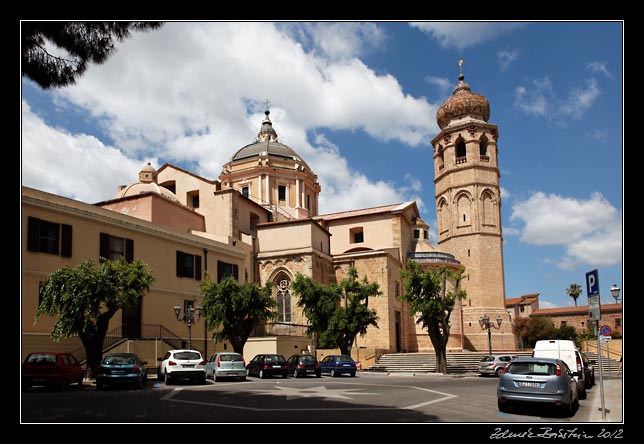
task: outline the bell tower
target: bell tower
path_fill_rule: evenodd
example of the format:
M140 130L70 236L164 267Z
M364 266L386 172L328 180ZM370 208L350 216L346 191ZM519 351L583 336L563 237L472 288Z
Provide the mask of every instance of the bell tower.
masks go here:
M472 92L461 70L458 83L455 87L452 95L441 105L436 114L437 122L441 131L433 140L438 242L442 249L454 255L465 268L463 287L468 296L463 302L463 348L483 351L488 349L488 331L481 326L480 319L486 316L492 321L492 349L513 349L515 345L510 318L505 308L503 245L501 218L500 176L498 162L498 131L496 125L488 123L490 112L489 103L485 97ZM502 319L500 327L496 318ZM459 68L464 63L460 59Z

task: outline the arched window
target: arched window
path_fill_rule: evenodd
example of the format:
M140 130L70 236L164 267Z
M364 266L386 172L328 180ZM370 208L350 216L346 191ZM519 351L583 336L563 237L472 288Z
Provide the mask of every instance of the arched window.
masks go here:
M277 283L277 292L278 314L278 322L291 322L291 302L290 285L290 281L285 275L281 275Z
M438 221L439 229L438 227L440 233L444 232L448 230L450 225L449 208L446 199L441 199L438 206Z
M470 199L468 195L463 192L458 198L457 202L458 214L458 226L465 226L471 224L470 217L471 219L471 204Z
M444 167L444 151L442 145L438 144L436 148L437 152L438 168L441 171Z
M489 191L485 191L482 196L482 200L483 224L486 225L495 225L495 221L494 200L493 195Z
M481 161L489 161L489 157L487 153L488 149L488 145L489 141L485 135L483 135L479 143L479 148Z
M457 164L461 163L465 163L467 161L466 156L466 147L465 143L463 139L459 137L459 138L456 142L456 162Z

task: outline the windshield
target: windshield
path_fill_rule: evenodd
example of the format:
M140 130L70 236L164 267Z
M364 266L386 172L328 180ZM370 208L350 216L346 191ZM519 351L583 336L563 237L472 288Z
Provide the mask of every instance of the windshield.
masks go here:
M197 352L187 351L183 351L185 352L175 352L173 357L176 359L187 360L196 360L201 359L201 355Z
M508 368L506 373L516 374L521 375L553 375L556 373L556 365L551 363L545 363L533 362L527 363L511 363Z
M238 354L220 354L219 357L220 362L242 361L243 361L242 355Z
M315 363L316 361L316 360L313 356L309 355L303 355L305 356L301 356L301 362L306 363Z
M56 365L57 361L57 355L53 354L43 354L37 353L39 354L31 354L27 359L25 363L35 365Z
M265 361L267 363L283 363L285 362L285 358L283 356L279 355L272 355L274 356L268 355L270 356L266 356Z
M342 355L343 356L338 356L336 359L338 363L352 363L353 361L353 359L351 357Z
M134 356L122 355L113 355L111 356L107 356L104 358L102 363L106 365L132 365L136 363Z

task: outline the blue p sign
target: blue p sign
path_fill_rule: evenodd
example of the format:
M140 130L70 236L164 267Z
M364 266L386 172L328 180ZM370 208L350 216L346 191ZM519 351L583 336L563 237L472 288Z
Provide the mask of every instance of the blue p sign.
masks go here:
M587 293L588 297L599 294L598 270L596 269L586 273Z

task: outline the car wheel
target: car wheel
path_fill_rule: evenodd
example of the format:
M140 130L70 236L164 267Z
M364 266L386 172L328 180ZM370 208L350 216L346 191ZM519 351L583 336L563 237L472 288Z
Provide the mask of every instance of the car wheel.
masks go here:
M199 378L198 382L201 386L202 385L206 384L206 379L207 379L204 374L204 377L200 378Z
M498 367L495 371L495 375L496 377L500 377L501 373L502 375L503 369L502 367Z
M316 378L321 378L322 374L321 376L321 372L317 372L319 373L316 373Z
M245 376L243 376L239 379L243 382L247 380L247 377Z
M355 377L356 375L356 373L355 372L351 372L350 375L350 377Z
M247 376L251 376L250 371L251 370L247 368L246 370L246 374Z
M221 377L218 377L214 371L213 374L213 381L216 382L221 381Z
M499 399L498 398L497 403L498 409L500 412L507 413L508 411L508 409L507 404Z
M286 379L288 377L288 373L283 373L282 376L283 379Z
M571 391L570 396L568 402L562 404L561 409L563 414L567 417L571 417L572 416L573 404L572 397L572 393Z
M293 375L294 378L298 378L298 375L297 370L294 370Z
M265 375L263 369L260 369L258 373L258 377L261 379L265 378Z
M591 378L591 387L595 385L595 379L594 372Z
M137 389L141 389L143 386L143 380L144 379L140 378L135 382L135 386Z
M104 389L104 385L101 383L97 382L96 385L97 392L98 391L102 391Z
M82 374L78 377L77 382L77 383L79 387L83 385L83 379L84 379Z
M587 398L587 394L586 389L584 384L584 389L583 387L582 391L578 392L578 395L580 399L585 399Z
M167 385L171 384L171 377L169 373L167 371L164 375L164 381L166 385Z
M332 377L336 377L337 375L334 369L331 369L330 372L330 376Z

